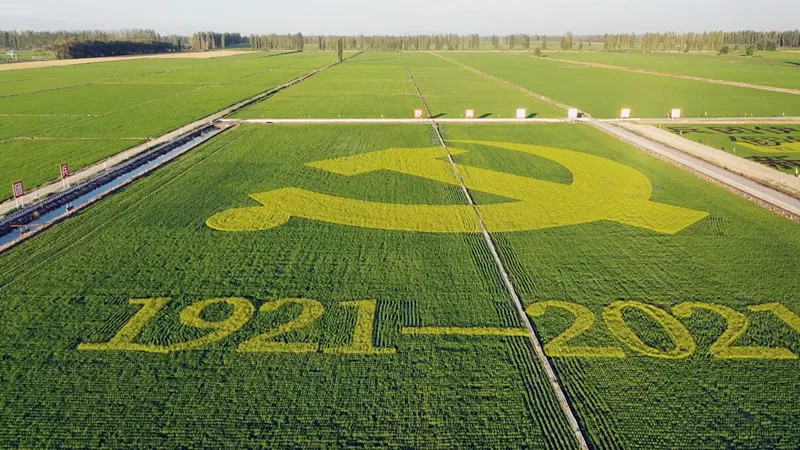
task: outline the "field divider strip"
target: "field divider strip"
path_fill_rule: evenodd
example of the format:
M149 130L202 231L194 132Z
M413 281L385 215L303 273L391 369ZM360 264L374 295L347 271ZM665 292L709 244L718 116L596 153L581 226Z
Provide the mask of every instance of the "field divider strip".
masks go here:
M112 170L117 166L123 164L130 159L164 144L180 139L184 135L191 133L265 99L285 89L295 85L327 69L357 56L363 52L358 52L340 61L335 61L322 67L313 70L295 79L232 105L215 113L139 145L105 159L74 173L70 177L70 182L75 183L88 180L97 174L101 174L108 170ZM33 204L37 197L43 198L49 195L57 193L62 189L61 181L56 181L40 187L27 193L22 199L25 203ZM16 203L12 198L0 204L0 216L5 215L16 208Z
M740 82L708 78L689 75L684 75L653 71L645 69L633 68L601 63L596 63L584 61L579 61L556 58L541 58L529 55L525 55L529 57L556 62L573 64L603 69L623 71L633 73L665 77L716 84L744 88L783 93L796 95L800 95L800 90Z
M508 85L524 93L529 96L533 97L557 107L566 110L574 108L570 106L545 96L503 79L496 77L472 67L466 65L458 62L434 52L427 52L464 69L474 72L479 75L490 80Z
M468 203L475 215L485 242L491 254L499 274L525 328L526 334L533 347L534 355L540 362L550 382L551 387L570 426L577 443L582 450L588 450L589 448L580 426L564 392L563 387L554 370L543 350L542 345L536 333L504 265L500 257L492 238L472 197L442 135L439 124L433 119L424 97L413 79L413 75L407 65L406 66L409 78L427 110L431 125L441 145L446 152L448 161L459 182L460 187Z

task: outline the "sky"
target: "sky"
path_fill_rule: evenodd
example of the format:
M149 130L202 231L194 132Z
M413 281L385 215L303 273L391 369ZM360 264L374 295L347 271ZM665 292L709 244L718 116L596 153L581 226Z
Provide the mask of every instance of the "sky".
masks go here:
M0 7L0 29L31 29L36 30L149 28L163 34L189 34L201 30L249 33L358 34L479 33L483 35L517 33L558 35L568 31L578 34L665 31L681 32L715 30L788 30L800 27L800 1L796 0L425 0L233 0L26 0Z

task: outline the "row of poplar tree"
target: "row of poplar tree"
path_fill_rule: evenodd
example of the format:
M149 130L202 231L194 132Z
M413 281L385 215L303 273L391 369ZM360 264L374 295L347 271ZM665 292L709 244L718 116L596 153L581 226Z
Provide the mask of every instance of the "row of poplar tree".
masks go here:
M528 49L533 46L546 50L549 42L560 42L561 49L582 49L585 43L601 42L605 50L628 50L632 49L674 51L719 50L728 46L752 46L760 50L770 50L779 47L800 47L800 30L763 32L753 31L686 33L611 34L575 36L571 33L557 36L518 34L482 36L478 35L438 34L398 36L380 35L364 35L334 36L329 35L305 36L301 34L272 34L243 36L239 33L198 32L188 37L176 35L161 35L152 30L135 29L115 31L78 31L70 32L0 31L0 47L9 50L33 50L46 49L55 50L59 45L63 48L65 42L124 42L120 49L137 47L130 43L169 43L169 46L160 45L155 47L178 51L186 50L205 51L223 48L246 46L259 50L302 50L306 44L316 44L320 50L337 50L340 40L345 50L388 51L421 50L476 50L484 47L493 48ZM110 48L115 45L105 44Z
M112 31L91 30L81 31L8 31L0 30L0 48L8 50L26 51L48 49L57 43L68 41L114 41L137 42L167 42L177 49L182 48L186 42L186 37L175 35L160 35L153 30L145 29L128 29Z
M639 49L647 51L653 50L672 51L717 51L726 46L753 46L759 50L774 50L779 47L800 47L800 30L760 32L752 30L748 31L724 32L689 33L682 34L674 33L646 33L641 35L631 34L608 34L601 36L605 50L624 50Z

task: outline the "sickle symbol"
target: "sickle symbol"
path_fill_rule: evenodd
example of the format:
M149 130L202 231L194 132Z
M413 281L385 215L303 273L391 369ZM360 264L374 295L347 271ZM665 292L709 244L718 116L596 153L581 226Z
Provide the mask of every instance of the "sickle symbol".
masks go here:
M468 189L501 196L515 200L507 203L477 205L478 210L489 233L535 230L607 220L669 234L674 234L706 217L708 213L651 201L652 185L646 176L633 168L608 159L575 151L515 143L476 141L454 141L463 144L476 144L521 152L546 158L561 164L573 173L573 183L564 184L458 164L458 169ZM224 231L257 231L281 226L293 216L336 224L379 229L442 233L478 233L480 228L473 210L469 205L416 205L375 202L334 196L291 187L250 195L263 206L229 209L206 220L209 227ZM460 186L442 147L415 149L396 148L311 163L306 165L341 175L352 176L382 170L394 171L456 186ZM463 154L463 150L451 149L452 155Z

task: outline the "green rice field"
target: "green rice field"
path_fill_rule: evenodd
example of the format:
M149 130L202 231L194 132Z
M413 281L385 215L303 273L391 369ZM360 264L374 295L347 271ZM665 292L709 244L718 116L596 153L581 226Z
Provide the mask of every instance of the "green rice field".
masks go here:
M234 104L334 61L335 55L320 53L282 55L256 53L247 55L205 60L177 59L148 59L0 72L0 185L7 186L21 178L30 189L58 179L60 164L67 163L75 171ZM10 198L11 190L3 190L0 198ZM64 146L54 146L52 139L57 139Z
M686 80L600 68L582 66L539 58L526 54L449 52L444 54L453 60L579 109L599 118L618 118L622 108L631 108L633 117L652 118L666 117L673 108L680 108L683 112L682 117L740 117L752 115L758 117L783 116L800 116L800 102L797 95L707 83L700 81Z
M799 224L583 123L495 123L478 120L455 123L237 123L172 162L0 254L0 448L498 448L587 449L789 449L800 443L800 281ZM510 118L519 107L535 118L561 118L567 112L530 94L526 89L602 117L614 117L622 104L639 116L661 116L677 105L690 116L733 115L747 109L760 115L800 114L793 95L571 65L510 53L364 52L233 114L234 119L409 118L426 104L435 118L459 118L470 108L481 118ZM282 55L256 53L208 60L141 60L0 73L0 165L0 184L23 178L29 188L55 180L62 161L77 170L335 61L335 53L310 52ZM774 161L794 159L800 130L794 125L669 125L667 130L792 174ZM699 67L706 56L689 55L680 64Z
M760 52L752 57L743 56L741 51L725 55L705 53L696 54L656 53L572 52L554 53L549 56L554 58L604 64L671 74L695 76L730 81L794 89L800 89L800 78L797 71L800 66L800 52Z

